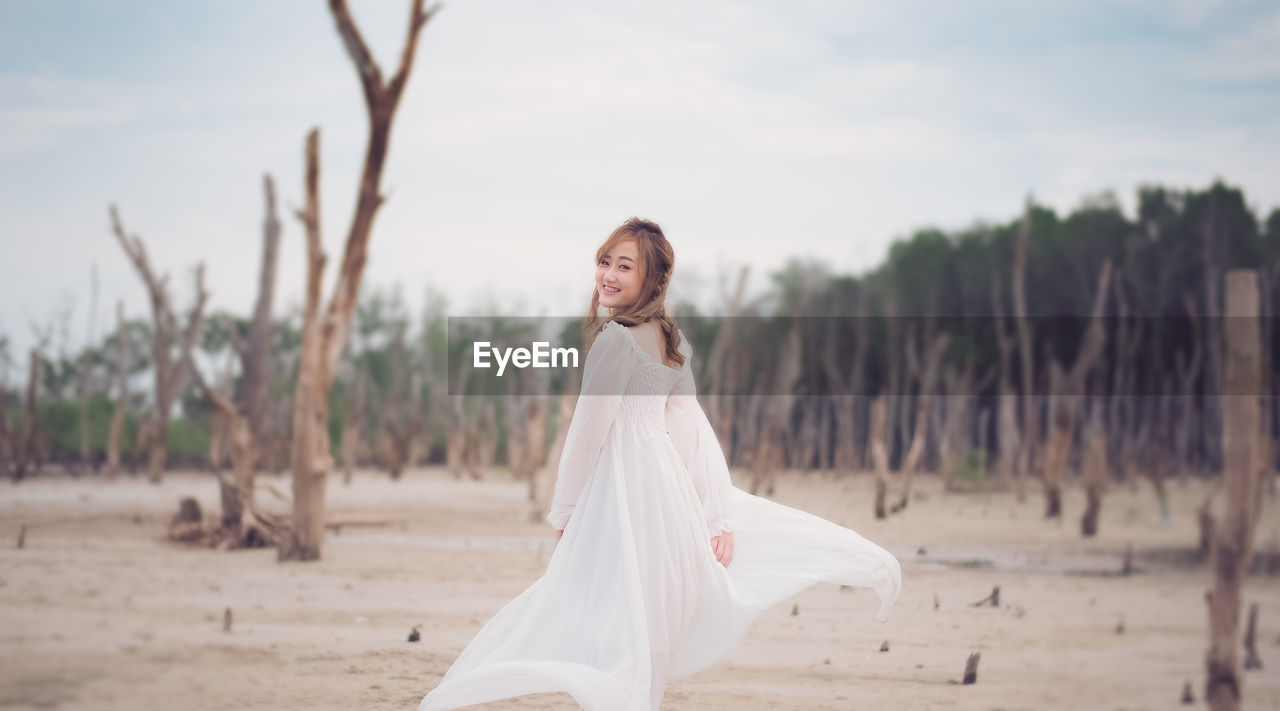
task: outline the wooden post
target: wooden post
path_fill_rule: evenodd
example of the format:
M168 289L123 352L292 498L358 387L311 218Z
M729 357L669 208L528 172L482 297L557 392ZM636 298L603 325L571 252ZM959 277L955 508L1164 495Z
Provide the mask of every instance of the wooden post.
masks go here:
M1257 514L1255 504L1258 497L1258 439L1260 435L1260 417L1258 391L1261 382L1257 274L1251 270L1232 270L1226 277L1225 369L1222 396L1224 473L1226 499L1224 513L1214 530L1210 569L1214 577L1213 587L1207 594L1209 621L1209 645L1206 657L1207 673L1205 699L1213 711L1235 711L1241 707L1243 677L1237 654L1241 593L1251 553L1253 532Z

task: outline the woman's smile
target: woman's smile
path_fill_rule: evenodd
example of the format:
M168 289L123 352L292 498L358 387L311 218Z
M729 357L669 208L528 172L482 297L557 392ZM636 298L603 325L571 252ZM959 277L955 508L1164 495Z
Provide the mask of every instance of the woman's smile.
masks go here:
M609 308L623 308L634 302L640 294L642 279L639 251L634 239L621 241L609 252L603 255L598 263L596 279L600 305Z

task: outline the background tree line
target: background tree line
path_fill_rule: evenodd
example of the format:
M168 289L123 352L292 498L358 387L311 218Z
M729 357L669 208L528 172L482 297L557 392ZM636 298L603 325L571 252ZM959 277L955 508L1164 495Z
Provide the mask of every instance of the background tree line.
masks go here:
M1260 221L1239 190L1218 182L1201 191L1142 187L1131 218L1111 195L1095 196L1064 216L1028 200L1025 212L1006 221L950 231L927 228L894 243L882 265L862 275L837 274L812 261L794 260L773 274L766 296L747 302L748 270L723 278L714 318L705 318L691 302L673 306L693 344L699 392L732 465L751 471L751 490L771 492L778 469L871 470L884 479L876 511L884 516L909 505L912 473L936 471L954 488L1041 486L1046 494L1046 515L1059 515L1062 483L1078 473L1099 492L1106 481L1146 477L1162 501L1166 479L1217 473L1222 467L1223 274L1244 267L1259 274L1264 392L1277 395L1275 314L1280 306L1280 209ZM137 237L128 236L113 206L114 232L153 294L153 319L124 318L76 353L68 349L65 325L48 324L26 359L1 342L0 471L16 479L54 463L76 473L148 468L155 478L167 466L234 469L234 409L218 408L218 393L233 405L254 398L255 470L284 471L289 467L295 391L303 341L301 310L275 317L261 295L254 314L203 313L202 274L197 267L194 306L179 316ZM393 476L425 462L444 463L458 476L477 477L498 464L529 480L531 500L539 504L553 478L558 439L572 411L574 387L563 373L517 372L502 395L455 372L455 392L491 394L449 395L448 363L466 363L471 340L517 343L534 340L529 319L495 316L484 321L489 332L449 338L445 296L428 290L423 311L411 314L399 288L363 291L329 391L328 442L338 468L380 467ZM280 230L268 177L261 291L273 291L274 249ZM1273 467L1280 419L1273 396L1265 416ZM158 438L157 403L168 400L174 417ZM157 398L157 371L167 369L170 392ZM574 324L566 324L559 342L576 342ZM887 492L895 470L899 492ZM261 393L246 394L247 379Z

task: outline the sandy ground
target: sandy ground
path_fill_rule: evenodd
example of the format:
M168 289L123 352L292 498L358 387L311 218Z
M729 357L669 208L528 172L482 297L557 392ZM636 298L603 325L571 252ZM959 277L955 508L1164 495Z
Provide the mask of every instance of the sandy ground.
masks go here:
M327 537L322 562L279 564L272 549L229 552L182 548L163 541L166 523L183 495L195 495L209 512L216 511L216 486L207 474L173 473L159 486L126 477L113 482L49 478L2 486L0 512L0 709L414 709L485 620L542 574L556 539L548 524L530 521L524 487L499 471L483 482L458 482L439 469L412 471L399 483L373 471L358 474L350 487L333 478L328 489L331 518L393 520L386 528L349 528ZM1069 490L1063 523L1044 521L1038 494L1019 504L1011 494L946 494L927 477L909 510L884 522L872 519L869 476L841 479L796 474L780 477L775 499L853 528L900 556L905 588L887 623L876 622L874 593L822 584L764 612L730 658L669 685L663 708L677 710L909 708L914 709L1166 709L1175 707L1188 680L1201 706L1208 619L1203 597L1210 581L1204 568L1175 568L1141 557L1147 551L1195 543L1195 509L1206 490L1197 483L1171 488L1172 518L1163 523L1149 485L1115 487L1105 501L1100 535L1086 542L1078 533L1083 494ZM1280 578L1252 577L1246 585L1246 601L1260 603L1259 650L1267 669L1246 676L1245 709L1280 707ZM543 694L475 707L494 709L577 709L567 694ZM1280 505L1267 499L1257 545L1280 549ZM977 685L958 685L969 652L982 652ZM1138 555L1138 574L1118 577L1124 548L1131 543ZM971 607L999 584L1001 607ZM267 476L261 483L288 492L287 478ZM21 524L28 524L24 549L14 547ZM422 630L422 642L406 642L414 625ZM230 607L234 625L224 633L223 614Z

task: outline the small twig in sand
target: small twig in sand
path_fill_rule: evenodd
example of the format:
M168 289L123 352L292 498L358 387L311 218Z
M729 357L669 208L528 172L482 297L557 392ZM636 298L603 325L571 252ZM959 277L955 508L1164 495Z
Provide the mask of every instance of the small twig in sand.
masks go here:
M934 608L935 610L939 609L940 605L939 603L939 599L936 593L934 593L933 596Z
M231 632L232 626L232 611L230 607L226 607L224 612L223 627L224 634Z
M977 668L980 657L980 652L974 652L967 658L964 675L962 683L966 685L976 683L976 678Z
M1181 701L1185 705L1190 705L1195 703L1195 698L1193 694L1191 681L1187 680L1185 684Z
M27 526L23 524L20 529L16 544L16 548L20 549L24 548L25 542L25 538L27 530Z
M1125 576L1131 575L1134 571L1133 562L1133 554L1132 545L1131 543L1126 546L1121 574Z
M992 607L999 607L999 595L1000 589L998 585L993 587L993 590L991 594L985 598L977 602L971 604L971 607L978 607L989 603Z
M408 642L417 642L421 640L420 631L419 626L415 625L412 629L408 637Z
M889 645L889 640L886 639L882 644L879 651L882 652L888 652L890 648Z
M797 604L793 604L793 608L791 612L792 617L793 616L797 616L798 614L798 602Z
M360 526L371 527L384 527L394 525L396 522L392 520L341 520L337 521L327 521L324 528L332 530L339 535L343 527L356 527Z
M1115 629L1115 634L1119 635L1124 634L1125 630L1125 625L1123 617L1121 617L1118 622Z

